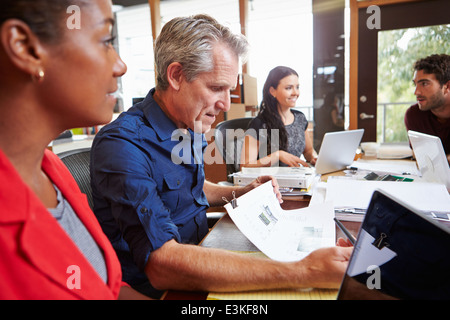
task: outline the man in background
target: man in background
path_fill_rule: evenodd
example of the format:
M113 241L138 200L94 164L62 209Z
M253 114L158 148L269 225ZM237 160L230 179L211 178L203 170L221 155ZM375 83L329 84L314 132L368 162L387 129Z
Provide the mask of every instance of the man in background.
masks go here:
M450 56L446 54L435 54L419 60L414 64L414 75L413 80L415 87L415 94L417 99L417 103L411 106L406 112L404 118L406 129L437 136L441 139L445 152L450 164Z

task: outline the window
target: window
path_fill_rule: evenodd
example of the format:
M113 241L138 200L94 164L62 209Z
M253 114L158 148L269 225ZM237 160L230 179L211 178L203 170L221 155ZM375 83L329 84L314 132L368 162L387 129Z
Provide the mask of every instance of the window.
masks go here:
M278 1L266 0L250 0L249 7L248 39L251 45L248 68L248 73L258 80L258 100L261 100L262 88L269 71L277 65L286 65L296 70L300 77L300 98L297 103L298 107L309 107L312 111L312 72L313 56L312 9L311 0L282 0ZM155 77L150 16L150 9L148 5L142 5L125 8L117 12L119 52L123 60L127 63L128 71L122 78L124 110L128 109L132 104L132 99L145 96L151 88L155 86ZM239 13L239 0L172 0L161 1L160 5L162 25L174 17L203 13L211 15L221 23L227 25L235 32L240 32ZM309 112L304 112L307 117Z
M313 102L313 84L312 80L313 62L313 48L312 5L310 0L284 0L280 1L264 0L252 0L249 5L248 37L251 47L248 69L250 75L257 78L258 84L258 101L262 100L262 88L270 70L279 65L291 67L299 73L300 89L300 97L297 104L310 121L313 113L302 109L312 110Z
M408 138L403 119L406 111L411 105L416 103L416 98L414 95L414 88L412 84L413 72L413 64L419 59L432 54L450 53L450 44L448 41L450 34L450 24L433 26L388 30L378 32L378 82L377 99L378 103L377 134L377 141L382 142L407 142Z

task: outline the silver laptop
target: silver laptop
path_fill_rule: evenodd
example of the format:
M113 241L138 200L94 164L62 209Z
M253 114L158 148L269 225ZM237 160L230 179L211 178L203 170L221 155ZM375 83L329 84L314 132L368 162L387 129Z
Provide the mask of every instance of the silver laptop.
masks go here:
M448 215L442 216L436 216L431 213L423 213L417 210L382 191L376 190L373 195L368 209L361 227L344 277L338 295L338 300L352 300L411 299L416 300L427 299L450 300L450 278L448 274L450 267L450 221Z
M315 168L317 174L324 174L337 171L344 169L351 164L354 160L357 148L361 141L365 129L359 129L355 130L332 132L325 133L316 163Z
M422 175L423 179L429 182L435 182L445 184L450 191L450 169L446 154L445 154L442 143L439 137L409 130L408 133L409 138L418 167Z

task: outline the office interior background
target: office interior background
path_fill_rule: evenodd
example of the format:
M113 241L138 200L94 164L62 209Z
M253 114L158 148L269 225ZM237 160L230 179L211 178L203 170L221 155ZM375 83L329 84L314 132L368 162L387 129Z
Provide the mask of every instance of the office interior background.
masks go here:
M157 3L161 27L173 17L204 13L209 14L236 32L241 32L242 7L245 2L245 33L252 47L245 72L256 79L258 104L261 100L262 87L269 71L277 65L285 65L293 68L299 73L300 91L297 108L303 112L311 123L315 125L315 115L319 113L325 97L330 92L335 93L340 115L345 121L345 129L365 128L366 132L363 141L371 141L395 143L408 141L403 119L405 109L415 102L414 90L411 79L413 74L412 65L418 59L433 53L450 53L450 19L449 15L450 1L444 0L222 0L114 0L114 8L117 19L117 49L128 66L128 72L120 79L122 98L116 107L120 111L127 110L132 104L134 98L143 98L155 84L153 49L151 4Z

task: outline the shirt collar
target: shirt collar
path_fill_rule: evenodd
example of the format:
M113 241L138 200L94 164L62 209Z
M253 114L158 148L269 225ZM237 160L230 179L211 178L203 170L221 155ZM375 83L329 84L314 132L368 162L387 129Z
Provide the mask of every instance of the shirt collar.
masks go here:
M144 116L155 131L158 136L161 140L167 140L171 138L173 133L177 128L175 124L164 112L154 99L152 95L156 92L154 88L150 90L147 96L143 102L143 108Z
M154 99L153 95L155 92L155 88L150 90L150 91L142 103L143 103L143 112L145 117L149 123L155 131L158 136L162 141L166 140L171 139L174 134L179 136L179 133L175 132L179 130L175 124L165 113ZM183 134L187 138L194 139L194 136L198 133L194 133L191 129L188 129L188 134ZM204 140L204 134L199 133L200 137L200 141Z

